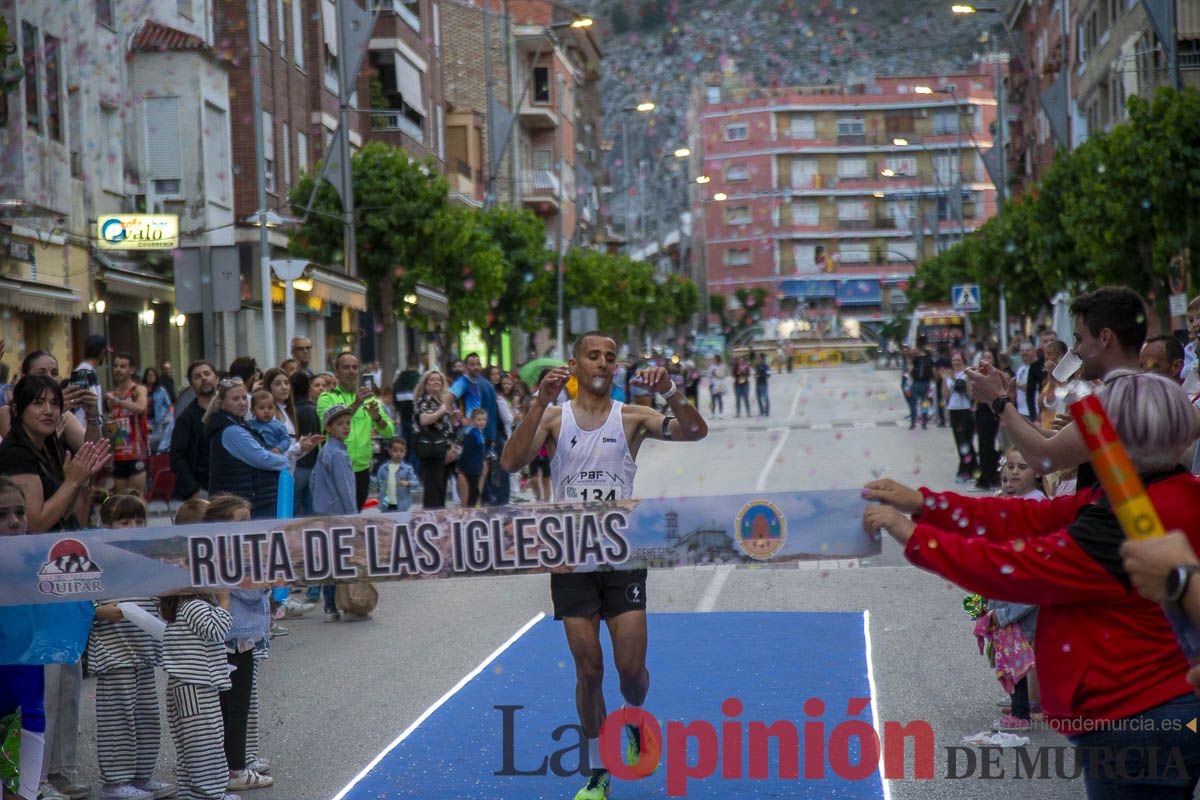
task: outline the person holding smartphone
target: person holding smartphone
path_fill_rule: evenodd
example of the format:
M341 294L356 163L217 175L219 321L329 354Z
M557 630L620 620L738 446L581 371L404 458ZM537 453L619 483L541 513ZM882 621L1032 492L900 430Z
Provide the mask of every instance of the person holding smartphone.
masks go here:
M352 412L350 433L345 443L355 475L357 505L361 509L369 494L370 470L373 455L372 440L375 436L391 438L394 434L394 423L375 392L373 379L367 384L370 374L360 376L360 361L354 353L342 352L336 357L334 367L335 385L321 394L317 401L318 416L323 420L327 411L335 405L346 405Z

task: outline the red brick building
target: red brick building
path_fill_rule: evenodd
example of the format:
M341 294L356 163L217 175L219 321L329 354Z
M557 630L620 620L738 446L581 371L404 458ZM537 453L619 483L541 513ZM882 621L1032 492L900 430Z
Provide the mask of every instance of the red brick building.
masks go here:
M773 89L731 89L712 79L697 94L700 145L694 166L709 182L700 186L702 219L695 233L703 249L710 295L733 295L738 288L762 287L769 293L763 316L804 317L807 312L839 312L841 317L875 322L889 317L916 265L977 228L995 212L995 188L979 154L991 147L996 108L993 64L981 65L966 74L881 78L867 86Z

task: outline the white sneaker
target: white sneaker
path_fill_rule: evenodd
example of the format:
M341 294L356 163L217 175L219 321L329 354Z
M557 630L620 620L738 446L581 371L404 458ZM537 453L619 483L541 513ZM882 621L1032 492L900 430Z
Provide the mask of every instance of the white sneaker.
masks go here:
M155 796L153 792L140 790L131 784L118 784L114 785L107 785L102 788L100 794L100 800L155 800Z
M40 800L72 800L71 797L59 791L49 782L42 782L39 787L38 793Z
M335 623L341 620L341 613L338 611L326 611L324 614L324 621L328 623Z
M308 613L315 608L316 603L302 600L294 596L289 596L283 605L286 617L298 617Z
M269 759L256 756L247 763L247 768L261 774L268 774L271 769L271 765Z
M236 772L231 771L227 791L248 790L271 787L274 783L273 778L247 768Z
M142 791L151 792L156 800L164 800L177 794L177 789L175 785L157 780L151 779L146 781L133 783L134 787Z
M81 782L73 771L58 773L53 773L48 776L49 783L54 790L72 800L81 800L89 795L92 787Z

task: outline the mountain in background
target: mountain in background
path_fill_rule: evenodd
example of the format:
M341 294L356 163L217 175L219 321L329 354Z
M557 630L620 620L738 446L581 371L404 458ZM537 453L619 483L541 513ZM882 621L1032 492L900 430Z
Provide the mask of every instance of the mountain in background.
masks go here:
M703 76L719 72L732 85L774 87L833 84L869 84L875 76L948 74L959 70L993 47L991 37L1001 35L998 16L957 17L951 13L949 0L617 0L583 0L576 4L597 21L604 53L601 92L604 136L615 143L607 162L614 191L608 210L621 219L626 197L638 208L636 166L640 158L646 160L646 239L657 237L657 221L670 230L686 204L681 165L660 160L695 139L688 128L687 109L693 85ZM656 103L655 112L645 117L620 111L647 99ZM621 120L629 129L629 170L622 161Z

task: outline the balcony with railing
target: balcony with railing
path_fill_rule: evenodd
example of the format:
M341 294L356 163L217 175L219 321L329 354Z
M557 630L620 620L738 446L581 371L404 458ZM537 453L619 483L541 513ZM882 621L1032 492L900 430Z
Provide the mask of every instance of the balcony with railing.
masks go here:
M460 159L456 159L452 169L447 176L451 201L474 207L481 207L484 199L484 189L481 171L472 168L470 164Z
M418 12L418 3L414 0L407 2L403 0L370 0L370 9L384 15L390 14L399 17L415 31L420 32L421 24Z
M415 123L407 117L403 111L394 109L380 109L370 111L372 132L385 133L393 132L402 134L418 144L424 145L424 133L423 126Z
M551 170L535 170L527 170L524 174L525 189L524 196L524 202L540 208L548 203L558 208L560 204L561 181L559 175Z

